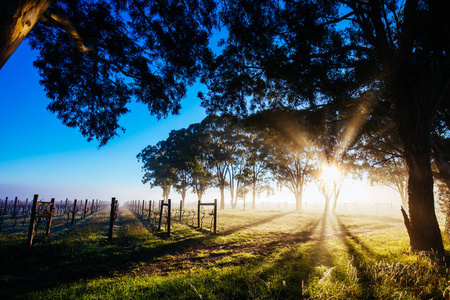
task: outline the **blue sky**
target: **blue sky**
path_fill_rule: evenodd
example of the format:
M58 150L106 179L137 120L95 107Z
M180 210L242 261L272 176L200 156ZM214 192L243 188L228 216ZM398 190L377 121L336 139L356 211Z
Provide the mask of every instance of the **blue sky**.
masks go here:
M205 112L196 96L202 85L196 85L190 89L187 96L183 101L180 115L168 117L159 121L149 113L145 106L137 103L130 105L131 112L120 120L121 125L126 128L126 132L121 134L99 150L97 141L87 142L77 129L68 128L46 109L48 101L42 86L40 86L38 73L32 64L37 55L25 40L0 71L0 129L0 198L17 196L21 199L31 198L34 193L40 194L41 198L74 199L96 198L105 200L114 197L125 200L160 198L160 190L150 191L149 186L141 183L141 165L135 157L143 148L166 138L171 130L183 128L200 121L205 117Z

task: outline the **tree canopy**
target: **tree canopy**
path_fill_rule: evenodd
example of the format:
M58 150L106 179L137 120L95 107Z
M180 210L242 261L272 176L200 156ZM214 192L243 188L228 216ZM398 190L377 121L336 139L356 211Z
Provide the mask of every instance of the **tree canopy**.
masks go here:
M211 51L208 47L209 39L215 21L215 4L213 0L199 1L143 1L139 0L127 1L99 1L58 0L46 1L49 9L43 9L37 17L38 21L28 36L31 46L39 51L38 59L34 63L40 74L42 84L50 101L47 108L53 113L67 126L78 128L88 140L97 139L101 147L123 129L119 123L119 118L128 112L127 104L132 100L146 104L150 112L159 118L179 112L181 99L185 96L187 87L193 83L200 74L203 64L211 59ZM19 15L36 14L36 9L28 11L29 7L18 1L8 0L5 12L5 18L15 14ZM12 27L20 27L13 21L7 22L2 20L0 30L7 31ZM2 47L10 42L1 40L2 52L7 51ZM40 1L33 0L29 6Z

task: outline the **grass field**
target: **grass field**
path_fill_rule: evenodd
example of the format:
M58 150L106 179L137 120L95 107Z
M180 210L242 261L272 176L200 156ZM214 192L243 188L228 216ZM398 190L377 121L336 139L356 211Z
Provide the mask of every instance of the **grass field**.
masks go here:
M47 240L37 239L35 247L25 247L26 233L0 234L0 299L302 299L450 299L450 283L445 263L439 263L423 254L411 254L407 234L400 215L358 215L344 214L323 216L321 212L255 211L219 211L217 236L174 222L170 238L163 233L152 233L142 220L121 206L113 243L106 242L109 212L103 211L87 218L77 228L51 234ZM446 250L450 248L445 239Z

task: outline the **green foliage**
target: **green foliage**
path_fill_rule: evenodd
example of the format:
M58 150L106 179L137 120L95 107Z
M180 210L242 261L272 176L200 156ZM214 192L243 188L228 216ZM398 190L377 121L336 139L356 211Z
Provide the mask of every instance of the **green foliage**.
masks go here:
M42 77L41 82L50 100L48 107L66 126L79 128L81 133L89 140L96 139L102 147L122 129L118 123L120 117L128 112L127 104L133 99L147 105L150 112L160 118L171 113L175 114L179 112L181 98L185 96L187 87L192 84L199 75L203 64L211 58L211 52L208 48L208 39L215 22L215 1L188 1L184 2L162 1L87 1L59 0L52 3L50 9L68 17L80 37L79 41L91 50L86 53L79 52L60 24L37 23L30 35L30 43L32 47L39 50L39 57L34 63Z

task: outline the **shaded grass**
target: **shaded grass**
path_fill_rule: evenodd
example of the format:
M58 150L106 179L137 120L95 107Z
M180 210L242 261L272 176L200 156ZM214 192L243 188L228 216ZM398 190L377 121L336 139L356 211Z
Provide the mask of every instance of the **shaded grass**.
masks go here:
M29 249L23 246L24 238L17 236L0 235L0 298L5 299L187 299L211 299L420 299L428 298L445 299L450 295L448 277L445 266L424 255L413 254L409 251L408 238L400 216L376 216L334 215L324 216L319 213L290 213L258 211L219 211L218 235L206 234L174 221L171 238L162 233L153 234L145 222L126 209L121 208L113 243L106 243L108 212L97 213L85 224L71 231L61 232Z

